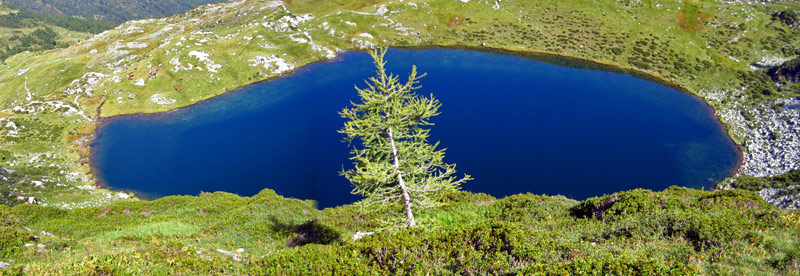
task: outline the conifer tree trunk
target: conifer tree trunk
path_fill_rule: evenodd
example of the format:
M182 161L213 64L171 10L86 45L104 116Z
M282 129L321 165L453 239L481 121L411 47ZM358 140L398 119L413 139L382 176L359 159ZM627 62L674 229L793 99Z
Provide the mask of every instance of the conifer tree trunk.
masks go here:
M460 179L451 176L455 171L455 165L443 163L444 149L437 150L438 142L434 144L428 143L428 130L421 127L433 125L427 120L439 114L438 110L441 105L431 94L430 98L416 95L414 91L420 88L418 79L422 77L417 74L416 67L412 66L407 83L400 83L398 75L386 73L384 57L386 50L370 50L376 69L376 76L367 79L367 88L356 88L362 101L342 110L339 115L348 120L339 132L347 135L346 142L351 142L355 139L361 139L363 148L354 148L351 152L355 168L341 172L354 186L352 193L366 196L358 204L365 207L373 205L378 205L394 209L399 203L403 204L406 219L404 225L409 228L417 227L414 212L439 204L442 195L449 192L457 191L462 183L471 179L469 174Z
M411 207L411 201L408 190L407 186L406 186L402 175L399 171L399 159L393 136L392 128L391 127L388 129L388 133L394 161L395 172L397 173L397 178L399 187L400 187L404 203L407 220L406 225L409 227L415 227L415 221L413 213Z

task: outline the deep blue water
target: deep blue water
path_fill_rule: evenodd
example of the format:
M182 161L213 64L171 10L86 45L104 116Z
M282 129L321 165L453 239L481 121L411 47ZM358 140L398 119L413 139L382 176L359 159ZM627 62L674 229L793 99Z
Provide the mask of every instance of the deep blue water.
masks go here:
M636 188L661 189L674 185L698 188L711 187L731 173L739 161L736 148L708 106L697 98L662 85L623 74L563 67L511 56L459 50L393 50L387 54L388 69L405 77L413 64L429 75L422 79L422 94L434 93L442 102L441 114L433 119L432 141L439 141L447 150L445 161L457 164L458 172L471 174L476 179L462 186L465 190L488 193L498 197L517 193L560 194L579 199ZM338 172L351 166L348 146L338 132L344 121L336 113L357 99L354 83L362 86L375 70L367 53L345 52L335 61L312 64L282 78L249 86L192 106L161 114L124 116L111 119L102 125L92 146L98 179L113 188L136 191L149 198L180 194L195 195L201 192L226 191L248 196L268 187L284 196L317 200L321 208L357 201L358 197L350 194L351 184Z

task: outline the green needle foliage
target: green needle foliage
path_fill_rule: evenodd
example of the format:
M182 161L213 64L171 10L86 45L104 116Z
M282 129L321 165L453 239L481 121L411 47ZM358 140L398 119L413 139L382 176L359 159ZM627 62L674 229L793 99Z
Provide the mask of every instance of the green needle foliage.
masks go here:
M429 130L421 127L433 125L428 121L432 117L438 115L438 110L441 105L432 95L428 98L417 95L413 92L421 87L416 85L424 75L417 75L416 66L413 66L407 82L401 85L397 75L386 72L384 57L387 49L370 50L376 69L376 76L370 78L366 81L367 87L363 89L356 87L362 103L352 103L353 107L342 110L339 115L348 120L339 132L347 135L345 140L351 144L357 137L361 142L361 149L355 147L352 151L355 168L341 173L354 185L353 193L366 197L359 203L363 206L390 206L399 203L403 203L407 226L414 227L415 222L413 209L430 207L438 202L441 195L458 190L463 182L471 179L469 174L460 179L452 176L455 172L455 165L443 163L444 149L437 150L439 143L428 143Z

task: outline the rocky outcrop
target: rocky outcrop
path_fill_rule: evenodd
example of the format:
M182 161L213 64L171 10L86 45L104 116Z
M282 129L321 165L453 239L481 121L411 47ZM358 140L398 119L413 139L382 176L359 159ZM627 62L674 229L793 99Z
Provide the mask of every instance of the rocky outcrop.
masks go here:
M738 174L757 177L774 177L800 168L800 98L779 99L753 105L737 101L744 97L744 90L734 90L724 91L702 91L703 97L713 103L729 102L728 106L718 110L717 115L730 127L730 131L742 142L743 162ZM763 188L758 191L762 198L771 203L782 208L796 208L800 202L800 196L790 194L798 189ZM730 189L738 186L735 177L731 182L719 184L722 189Z
M782 83L793 82L800 82L800 57L790 60L786 61L781 65L767 70L767 74L776 82Z
M736 135L742 143L744 160L739 174L761 177L777 176L792 170L800 168L800 99L796 98L789 99L780 99L756 105L739 104L718 110L717 114L730 128L732 133ZM737 91L729 91L725 93L709 93L703 96L713 101L728 99L725 95L735 95Z
M796 185L785 188L768 188L760 190L758 193L761 197L771 204L783 209L794 210L800 209L800 194L796 193L796 190L800 188L800 185ZM795 191L794 193L791 191Z

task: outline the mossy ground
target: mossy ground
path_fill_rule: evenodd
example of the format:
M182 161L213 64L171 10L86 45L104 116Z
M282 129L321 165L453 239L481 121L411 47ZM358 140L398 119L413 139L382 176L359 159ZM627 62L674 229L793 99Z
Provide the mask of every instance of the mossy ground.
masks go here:
M314 275L458 274L475 275L497 274L650 275L690 275L695 274L768 275L800 273L799 213L779 210L749 191L723 191L711 192L673 187L661 192L634 190L577 202L568 198L523 194L497 199L484 194L454 193L440 206L419 214L420 228L410 230L380 222L394 220L394 208L366 213L352 204L318 211L312 202L283 198L268 189L253 197L243 197L221 192L196 196L168 197L152 201L120 202L98 207L70 210L26 204L1 208L0 241L3 245L0 258L13 264L0 272L11 275L22 272L34 275L54 274L73 275L189 274ZM358 240L351 239L356 232L376 232ZM238 260L217 249L235 254Z

